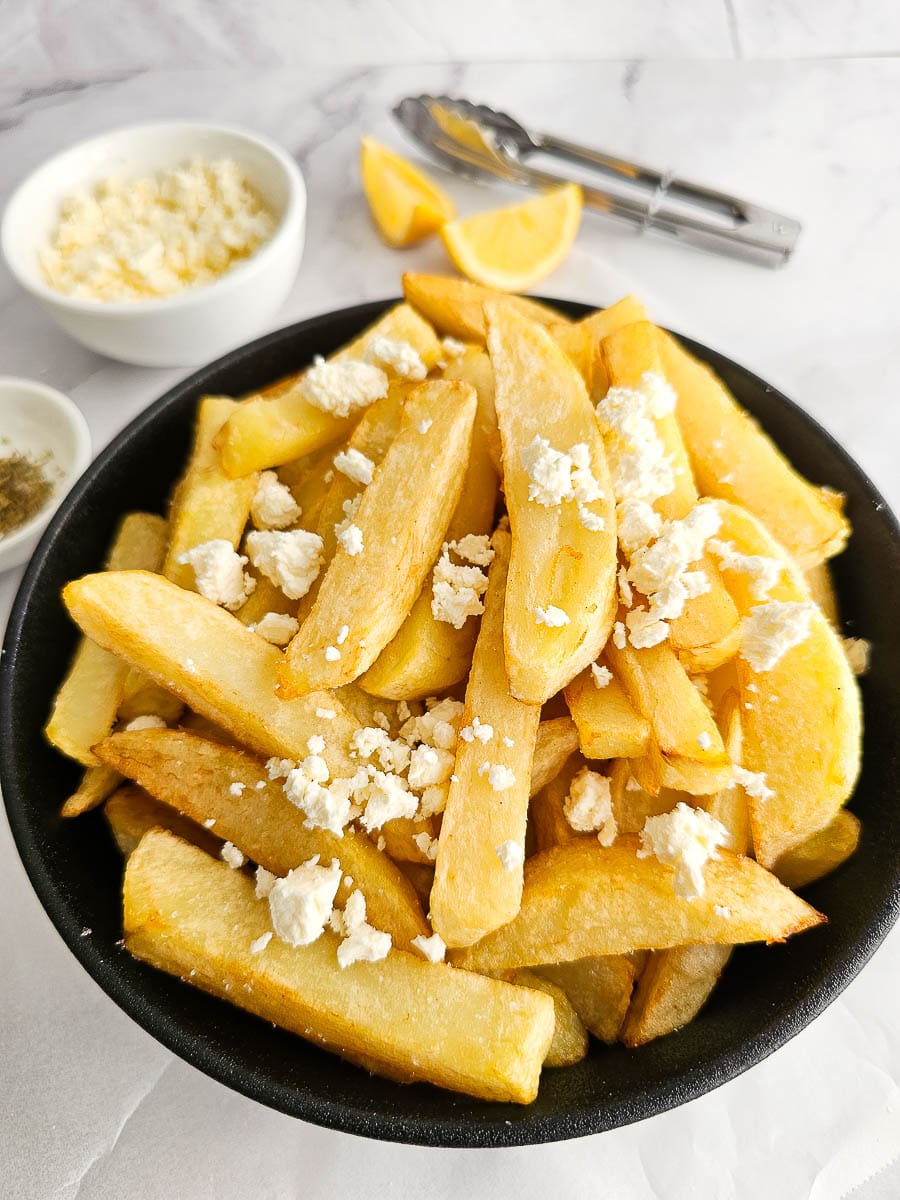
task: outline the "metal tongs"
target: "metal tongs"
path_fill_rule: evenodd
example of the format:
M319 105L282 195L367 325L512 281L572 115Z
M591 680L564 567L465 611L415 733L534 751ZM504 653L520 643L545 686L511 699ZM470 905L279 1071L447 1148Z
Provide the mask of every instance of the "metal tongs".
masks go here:
M602 178L603 186L593 186L580 178L585 205L644 229L665 233L689 245L773 267L787 263L802 228L798 221L724 193L692 184L666 172L662 173L554 136L528 130L511 116L468 101L444 96L419 95L402 99L392 111L398 121L439 163L457 173L482 181L488 176L519 185L541 188L570 181L572 176L532 166L529 160L535 156L591 171Z

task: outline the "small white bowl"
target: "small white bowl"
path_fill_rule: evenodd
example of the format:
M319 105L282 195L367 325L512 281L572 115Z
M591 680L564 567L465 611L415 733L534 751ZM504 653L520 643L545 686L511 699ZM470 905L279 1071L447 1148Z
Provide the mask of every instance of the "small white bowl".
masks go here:
M76 144L44 163L22 182L7 205L0 230L0 246L12 275L70 335L88 347L123 362L154 366L177 366L201 364L242 343L267 323L288 296L300 263L305 232L306 190L301 172L291 157L274 143L238 128L185 121L134 125ZM225 157L235 160L279 221L273 236L248 258L213 283L159 299L107 302L68 296L53 289L44 279L37 254L52 238L63 200L79 189L92 187L110 175L136 177L168 170L194 157L208 160Z
M85 418L71 399L56 390L38 382L14 377L0 377L0 458L16 452L24 453L37 460L48 454L47 474L53 484L53 492L49 500L29 521L0 539L0 572L20 565L30 557L40 537L57 508L91 461L91 438Z

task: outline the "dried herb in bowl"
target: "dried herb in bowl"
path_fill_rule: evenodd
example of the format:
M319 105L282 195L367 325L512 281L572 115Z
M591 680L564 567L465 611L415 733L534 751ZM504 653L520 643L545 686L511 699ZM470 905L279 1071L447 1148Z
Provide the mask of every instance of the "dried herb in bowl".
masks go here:
M54 487L46 472L50 456L46 454L37 460L26 454L16 452L0 459L0 539L17 529L37 514L50 498Z

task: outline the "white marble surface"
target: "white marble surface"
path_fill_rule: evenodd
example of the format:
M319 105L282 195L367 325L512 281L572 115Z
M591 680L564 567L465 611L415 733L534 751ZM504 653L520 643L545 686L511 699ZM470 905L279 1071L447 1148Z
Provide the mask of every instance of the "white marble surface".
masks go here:
M303 71L280 66L261 72L249 63L290 61L277 33L289 25L289 6L269 6L264 38L247 35L243 6L195 3L177 17L149 4L90 39L83 23L99 5L6 2L0 34L0 203L23 172L75 138L134 119L195 113L238 121L275 136L300 158L310 189L309 243L298 283L278 322L396 291L399 270L441 264L436 246L399 254L381 247L370 227L356 180L357 136L368 130L402 145L386 114L391 101L412 90L449 89L489 100L546 127L677 170L797 214L806 228L791 267L775 274L629 235L587 216L573 256L544 286L545 293L605 303L630 288L642 294L656 317L739 359L796 398L830 428L899 507L896 317L900 230L893 214L900 173L896 143L900 61L814 59L841 51L850 24L841 7L871 14L854 29L851 49L896 48L897 23L885 5L831 5L806 37L802 6L697 3L689 21L675 5L649 4L637 28L620 17L595 55L665 56L667 61L366 67L358 71L311 54ZM575 1143L500 1152L442 1152L369 1143L303 1125L239 1097L175 1059L116 1009L68 954L32 895L4 824L0 830L4 906L0 926L0 1192L18 1200L156 1198L399 1196L608 1196L629 1200L885 1198L900 1194L900 1021L900 932L895 931L856 982L803 1034L752 1072L686 1107L636 1126ZM0 372L34 375L71 393L86 412L98 448L182 373L115 366L71 344L0 274ZM481 57L473 32L436 20L441 53L429 53L422 40L431 26L411 3L374 4L383 40L353 40L341 64L364 58ZM514 30L516 53L588 54L573 22L567 47L535 17ZM802 54L808 61L714 61L735 52L735 26L744 52ZM492 193L454 183L462 208L491 203ZM180 65L245 62L190 72L158 68L177 44ZM4 620L18 579L0 578L0 619ZM581 21L608 6L571 5Z

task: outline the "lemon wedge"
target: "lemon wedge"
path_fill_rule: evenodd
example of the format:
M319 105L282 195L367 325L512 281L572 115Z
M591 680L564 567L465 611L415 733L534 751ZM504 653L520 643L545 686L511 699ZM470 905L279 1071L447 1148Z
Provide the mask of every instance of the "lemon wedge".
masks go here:
M363 137L361 144L361 170L363 186L375 224L386 242L393 247L408 247L439 229L455 216L455 209L449 197L413 165L371 137Z
M508 292L522 291L532 286L556 268L569 252L578 231L582 206L582 192L578 184L566 184L525 202L447 222L441 229L441 236L452 262L467 278L484 285Z

